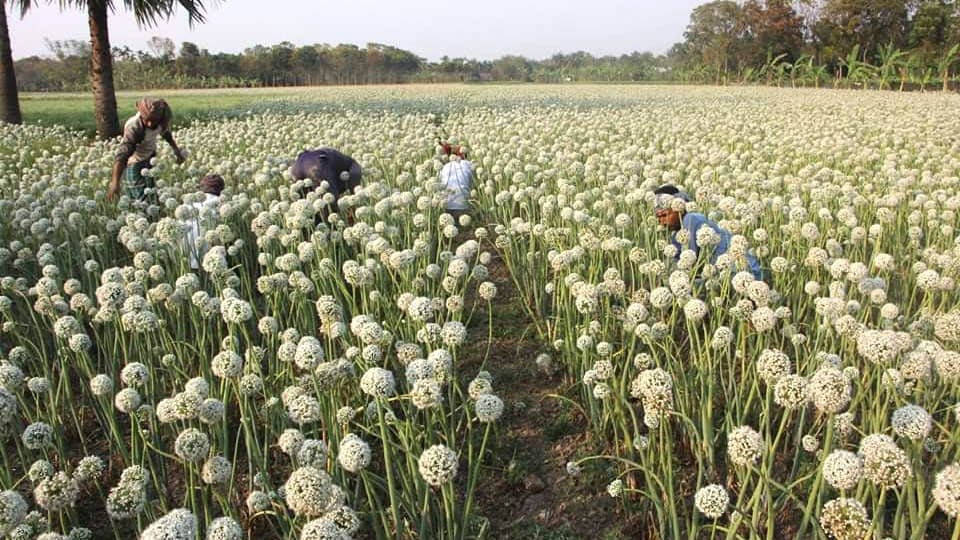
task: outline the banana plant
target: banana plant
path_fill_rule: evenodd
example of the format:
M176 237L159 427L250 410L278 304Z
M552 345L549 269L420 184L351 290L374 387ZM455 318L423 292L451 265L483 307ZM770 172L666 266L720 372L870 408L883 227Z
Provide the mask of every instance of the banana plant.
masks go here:
M904 62L899 66L898 70L900 78L899 91L902 92L908 82L912 84L919 84L919 78L917 75L925 66L925 59L920 51L915 51L908 54Z
M884 46L880 47L878 54L879 65L874 71L878 76L878 89L881 90L888 86L888 82L894 77L898 69L902 67L905 63L907 54L905 51L895 48L892 42Z
M827 77L827 73L828 67L825 63L811 68L812 70L812 77L814 82L815 88L819 89L822 80ZM811 59L811 67L813 65Z
M802 86L806 86L806 79L812 71L812 67L813 57L810 55L801 55L792 65L790 69L791 79L791 86L795 86L796 81L799 77Z
M767 60L758 73L759 77L765 77L766 81L766 84L770 85L772 76L777 68L781 60L786 57L786 53L782 53L774 57L770 51L767 55ZM780 72L782 76L782 68Z
M917 79L917 81L920 86L920 91L923 92L925 91L925 87L929 84L934 80L934 71L931 67L925 66Z
M859 59L859 43L852 48L846 57L840 60L841 65L846 68L846 78L849 84L859 84L866 88L868 82L876 74L877 68L873 65Z
M783 81L787 71L788 71L792 68L792 64L788 62L778 62L774 67L774 72L776 75L778 88L783 86Z
M958 53L960 53L960 43L953 46L938 62L937 68L942 80L942 90L945 92L949 90L950 71L951 65L958 60Z

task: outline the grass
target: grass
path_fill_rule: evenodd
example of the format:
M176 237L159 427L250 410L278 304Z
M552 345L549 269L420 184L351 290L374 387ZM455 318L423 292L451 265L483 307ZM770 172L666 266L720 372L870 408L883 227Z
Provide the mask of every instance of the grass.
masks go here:
M174 128L187 124L194 120L204 119L244 110L251 105L274 99L290 96L291 92L278 89L237 89L233 90L177 90L138 92L121 92L117 94L118 112L121 124L134 113L136 101L147 95L163 97L169 102L174 112ZM25 93L20 95L21 109L25 123L38 123L46 125L59 124L75 130L79 130L91 137L95 134L94 103L92 94L74 93Z

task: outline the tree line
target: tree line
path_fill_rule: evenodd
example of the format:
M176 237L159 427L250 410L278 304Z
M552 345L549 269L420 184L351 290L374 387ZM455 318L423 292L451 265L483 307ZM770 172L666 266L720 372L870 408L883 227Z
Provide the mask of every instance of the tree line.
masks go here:
M783 0L748 0L744 2L716 0L694 8L682 42L675 44L669 52L672 75L676 80L724 84L728 82L802 85L889 88L903 89L907 86L923 89L938 82L946 91L955 75L954 69L960 57L960 3L952 0L809 0L794 2Z
M582 51L535 60L512 54L493 60L445 57L431 63L411 52L386 44L297 45L287 42L269 46L255 45L239 53L212 53L189 41L176 46L170 38L152 37L144 50L110 46L107 18L120 6L146 28L171 17L179 7L193 23L204 23L205 7L202 0L80 0L60 3L61 8L78 7L88 11L90 41L49 41L50 54L12 61L6 11L8 4L23 16L36 0L0 0L0 114L6 122L20 122L17 91L76 91L93 89L98 136L111 137L119 133L115 89L248 87L433 82L508 81L541 83L659 81L719 84L754 83L783 85L926 89L937 85L945 91L958 81L955 69L960 61L960 0L716 0L694 7L682 39L664 55L638 52L616 56L595 56Z
M287 41L272 46L256 45L238 53L212 53L191 42L183 42L178 47L168 38L156 36L150 39L145 50L133 50L128 47L113 47L115 86L120 89L181 88L204 88L380 84L423 82L521 81L548 83L578 81L641 81L664 79L667 73L666 57L636 52L619 56L596 57L585 52L559 53L538 62L511 54L493 61L444 57L435 62L429 62L413 53L390 45L369 42L364 48L351 44L297 46ZM48 41L49 55L28 57L15 61L15 68L18 87L21 91L83 91L89 87L90 44L76 40Z

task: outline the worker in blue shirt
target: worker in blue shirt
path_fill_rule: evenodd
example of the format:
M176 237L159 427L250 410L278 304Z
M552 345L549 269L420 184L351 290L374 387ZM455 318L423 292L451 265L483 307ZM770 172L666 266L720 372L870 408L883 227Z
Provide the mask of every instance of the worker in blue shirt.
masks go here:
M697 241L697 234L703 226L711 227L719 239L709 256L709 263L715 264L719 255L726 253L730 246L731 233L724 229L701 213L693 212L679 211L673 208L672 203L674 199L680 199L686 202L690 201L690 196L671 185L665 185L655 189L655 214L660 225L671 231L671 241L677 249L676 258L685 248L691 250L699 256L700 252L700 246ZM758 281L764 277L759 263L753 254L747 251L744 255L747 268ZM682 229L688 232L687 246L683 246L676 240L676 233Z

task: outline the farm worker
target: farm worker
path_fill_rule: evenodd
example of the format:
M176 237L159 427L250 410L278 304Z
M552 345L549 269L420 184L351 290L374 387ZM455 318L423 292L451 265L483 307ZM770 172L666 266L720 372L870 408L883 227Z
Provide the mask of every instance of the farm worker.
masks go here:
M192 219L183 223L186 228L186 248L190 258L190 267L195 270L199 269L204 256L209 248L204 238L204 233L209 230L219 214L218 210L221 193L225 186L224 179L218 174L209 174L198 182L197 190L205 195L204 200L192 203L195 213Z
M442 168L440 172L440 182L447 191L448 195L446 207L447 212L459 223L460 216L468 213L470 207L468 201L474 177L474 166L467 158L465 148L459 145L455 146L445 142L439 141L442 153L450 159Z
M183 163L184 156L174 139L169 126L173 115L168 103L163 99L147 97L137 102L137 112L125 122L121 143L117 151L112 176L112 180L107 193L108 200L115 200L120 190L121 178L125 178L127 194L135 200L145 200L147 189L156 187L153 179L143 176L143 170L148 167L157 150L157 139L161 137L171 146L178 163Z
M326 192L332 195L333 199L323 213L323 219L330 213L339 211L337 201L343 193L353 193L354 189L360 185L362 180L362 169L359 163L349 156L332 148L324 147L314 150L308 150L299 154L291 170L291 174L295 180L311 179L314 184L300 193L304 196L325 181L327 183Z
M716 242L710 255L709 262L714 265L720 255L727 252L730 245L731 233L724 229L701 213L693 212L686 212L683 204L678 204L677 200L687 202L691 200L688 194L671 185L665 185L655 189L655 214L659 224L671 231L671 242L677 249L676 257L678 258L685 247L698 255L701 249L698 234L704 226L712 229L715 234ZM752 253L746 251L743 258L746 265L745 269L750 271L756 280L761 280L763 276L760 265ZM677 234L681 229L686 231L688 238L684 247L677 239Z

